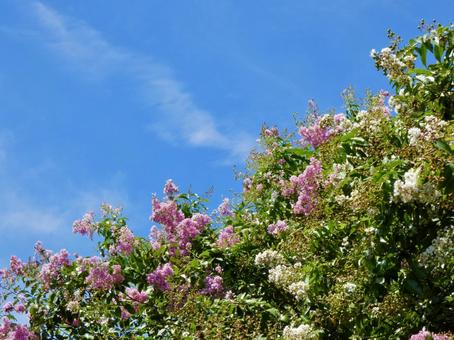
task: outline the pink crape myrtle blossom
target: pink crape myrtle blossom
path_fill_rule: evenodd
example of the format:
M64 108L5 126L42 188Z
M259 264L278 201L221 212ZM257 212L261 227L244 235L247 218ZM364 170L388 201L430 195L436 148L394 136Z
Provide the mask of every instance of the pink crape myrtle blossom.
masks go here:
M158 249L165 238L169 245L169 255L174 256L179 255L184 256L188 255L192 246L191 241L202 232L211 221L211 218L207 215L199 213L194 214L191 218L186 218L181 210L179 210L177 203L172 200L161 202L155 197L153 199L153 213L150 219L163 225L163 232L158 231L156 227L152 228L150 235L153 248Z
M172 276L174 272L171 263L167 263L161 266L160 266L151 273L150 272L147 276L147 281L149 284L162 291L166 291L170 289L170 285L167 280L170 276Z
M149 238L153 249L156 250L160 248L164 239L164 233L160 230L154 225L150 228Z
M232 216L233 214L231 210L229 198L225 198L221 204L219 205L217 209L218 213L222 216Z
M33 340L38 339L26 326L14 324L9 321L7 317L3 318L3 322L0 326L0 338L10 340Z
M26 326L22 325L17 325L15 330L13 331L11 339L18 340L26 340L37 339L37 337L32 333L30 331Z
M17 314L18 313L24 313L26 310L25 305L21 303L19 303L14 306L14 309Z
M3 305L2 309L5 313L9 313L13 311L14 309L14 305L10 302L8 302Z
M391 112L391 109L387 106L385 104L385 100L388 96L389 98L389 92L385 90L381 90L379 93L378 98L376 105L371 110L380 111L384 114L382 115L389 117Z
M213 275L209 275L205 278L204 282L205 288L200 291L200 294L204 295L208 295L212 296L217 297L221 296L224 290L223 283L223 279L222 277L218 275L214 276Z
M155 222L163 225L170 229L174 228L179 223L185 218L183 213L179 210L177 205L175 201L171 201L161 202L154 196L152 202L153 208L153 212L150 219Z
M268 137L278 137L279 135L279 131L277 127L272 127L271 129L267 128L263 130L263 134Z
M333 135L335 135L344 131L343 122L347 119L344 114L340 113L333 116L329 115L326 115L322 117L317 117L317 118L314 124L308 127L304 126L300 126L299 132L302 137L300 141L303 146L311 145L314 149L321 145Z
M300 135L302 136L301 143L304 147L309 144L314 148L316 148L321 144L327 140L330 136L329 130L320 126L318 121L317 123L309 127L302 126L299 131Z
M69 255L66 249L62 249L56 254L49 257L49 262L42 265L41 270L39 276L43 282L45 287L49 288L51 283L53 279L58 279L60 275L60 271L63 266L69 266L70 264Z
M129 298L135 302L141 303L145 303L148 299L148 294L144 291L140 291L135 288L131 288L129 287L127 288L126 289L126 293Z
M112 265L112 274L110 274L109 262L98 262L92 266L92 267L89 271L89 275L85 278L85 283L88 284L90 289L101 290L108 290L112 288L116 284L121 283L124 279L122 274L120 265Z
M50 256L52 255L52 251L45 249L41 241L37 241L34 246L35 253L39 256L42 261L45 261L49 260Z
M240 238L239 237L235 232L233 226L230 225L220 231L219 236L217 242L217 246L221 248L227 248L232 246L240 242Z
M290 180L294 185L298 194L298 199L293 208L294 213L298 215L300 214L309 215L315 207L317 203L317 194L320 187L320 182L322 178L322 171L321 162L312 156L309 164L304 171L304 172L297 177L293 175Z
M449 340L452 338L446 335L432 333L428 331L423 328L419 333L415 334L410 337L410 340L429 340L427 339L436 340Z
M164 187L163 192L167 197L172 198L173 198L175 194L179 191L179 189L174 183L172 179L168 179Z
M20 259L13 255L10 259L10 268L11 272L17 275L19 275L23 274L24 269L24 265L22 261Z
M93 212L89 212L85 214L81 220L76 220L73 224L73 233L78 233L82 235L88 235L91 240L93 236L93 235L97 228L95 223L94 222L94 214Z
M243 190L245 193L251 190L252 186L252 180L248 177L243 180Z
M118 234L118 240L116 244L111 246L109 250L111 254L119 254L130 255L134 250L134 249L136 242L134 235L130 229L126 226L122 226L124 227L121 227L117 234Z
M7 335L10 331L12 327L12 324L10 320L6 317L4 317L2 321L2 324L0 324L0 335L2 338L6 338Z
M121 319L124 320L125 320L131 317L131 313L124 307L122 306L120 307L121 315Z
M279 220L277 222L269 225L267 230L269 234L276 236L285 231L286 229L287 231L287 225L285 221Z
M206 227L211 221L211 218L207 215L198 213L190 218L186 218L181 221L175 228L165 228L166 232L167 239L171 245L169 250L171 255L176 255L178 251L180 256L184 256L188 255L190 250L192 246L191 241L197 237Z

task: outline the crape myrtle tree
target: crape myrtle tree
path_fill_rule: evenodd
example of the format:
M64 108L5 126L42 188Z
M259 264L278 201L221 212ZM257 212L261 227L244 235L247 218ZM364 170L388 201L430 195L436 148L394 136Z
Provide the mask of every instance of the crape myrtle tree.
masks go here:
M398 37L391 33L391 46L370 53L376 66L389 80L394 92L381 91L358 100L351 89L344 91L345 113L321 114L311 101L305 121L298 122L296 135L263 126L259 148L249 157L247 174L242 175L243 193L231 201L225 199L214 214L207 212L205 199L191 193L181 193L171 179L165 184L163 196L153 196L151 220L159 227L153 226L147 239L133 234L120 210L104 204L99 215L88 213L73 224L73 231L92 239L96 234L98 254L92 257L72 256L64 249L54 253L37 242L34 256L27 261L11 256L10 267L0 270L1 284L0 338L20 339L103 338L164 339L261 338L310 339L385 338L450 339L454 330L454 136L453 131L454 97L453 90L454 26L424 27L423 34L402 46ZM16 321L19 313L27 313L28 325L22 325Z

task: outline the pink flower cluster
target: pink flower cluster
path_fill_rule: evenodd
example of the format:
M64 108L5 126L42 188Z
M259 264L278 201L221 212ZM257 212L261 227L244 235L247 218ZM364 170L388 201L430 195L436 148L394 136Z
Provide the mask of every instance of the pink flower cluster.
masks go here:
M120 229L117 233L117 238L118 236L117 242L116 244L111 246L109 250L111 254L120 254L129 255L134 251L134 247L136 243L133 232L126 226L124 226L120 228Z
M50 257L52 255L52 251L45 249L41 241L37 241L35 244L34 248L37 255L39 255L40 259L43 261L47 261Z
M267 230L269 234L276 236L285 231L286 229L287 231L287 225L285 221L279 220L277 222L269 225Z
M300 126L299 132L302 137L300 141L303 146L311 145L314 148L316 148L327 140L329 137L342 131L343 129L341 125L342 121L346 119L345 114L337 114L332 117L332 122L331 120L331 116L327 115L323 117L318 117L316 121L313 125L308 127L304 126Z
M321 162L312 156L309 164L306 168L303 173L298 176L291 176L290 181L294 192L298 193L298 199L293 208L294 214L303 214L307 215L310 214L317 204L317 193L320 187L320 182L322 178L322 171Z
M279 131L277 127L270 128L272 129L267 128L263 130L263 134L268 137L278 137L279 135Z
M96 225L94 222L94 214L93 212L89 212L85 214L81 220L76 220L73 224L73 233L78 233L82 235L88 235L91 239L93 235L96 230Z
M162 266L160 266L151 273L150 272L147 276L147 282L152 285L156 288L162 291L166 291L170 289L170 285L167 281L168 277L172 276L174 272L171 263L167 263Z
M121 312L120 316L122 320L125 320L131 317L131 313L125 308L126 307L120 306L120 310Z
M129 287L127 288L126 289L126 293L129 298L135 302L141 303L145 303L148 299L148 294L144 291L140 291L135 288L131 288Z
M70 264L69 255L66 249L62 249L56 254L49 257L49 262L42 265L42 267L39 275L43 282L45 287L49 288L52 281L59 278L61 269L64 266L69 266Z
M379 111L381 111L384 116L390 116L390 113L391 111L389 107L385 105L385 100L388 96L389 98L389 92L384 90L382 90L379 92L378 99L376 104L372 109L372 110Z
M423 328L419 333L415 334L410 337L410 340L424 340L428 339L435 340L449 340L450 338L449 336L445 335L432 333L428 331Z
M6 313L10 313L14 311L14 312L21 313L25 312L26 309L24 305L25 304L19 303L15 305L13 303L9 302L8 302L3 305L2 310Z
M210 217L204 214L195 214L190 218L185 218L184 214L179 210L176 202L172 200L168 200L165 202L160 202L155 196L153 199L153 212L151 219L155 222L162 224L164 227L165 236L170 245L169 250L170 254L174 256L178 254L184 256L188 254L191 248L191 241L201 233L211 221ZM156 228L152 228L152 245L155 248L160 246L159 240L163 238Z
M163 192L167 197L172 198L178 191L179 190L177 186L173 183L172 179L168 179L164 187Z
M121 265L112 265L112 274L110 274L110 268L108 262L98 262L90 269L89 274L85 279L85 283L88 284L91 289L108 290L112 288L116 284L121 283L124 279L121 269Z
M223 279L222 277L218 275L214 276L213 275L209 275L205 278L204 282L205 288L200 291L200 294L213 296L218 297L222 296L222 294L224 290L223 283Z
M222 203L218 206L217 210L221 216L229 216L233 215L232 211L231 210L230 203L228 198L225 198Z
M159 230L155 225L151 227L149 235L150 242L152 246L152 248L156 250L160 248L161 246L161 242L163 241L164 237L163 231Z
M217 242L217 246L221 248L227 248L232 246L240 242L240 238L239 237L235 232L233 226L230 225L221 230L219 234Z
M13 324L8 318L4 317L1 325L0 326L0 336L2 339L17 340L29 340L38 339L26 326L22 325Z
M15 274L18 275L24 274L23 273L24 269L24 265L22 261L20 259L13 255L10 259L10 271Z
M101 262L100 258L96 256L91 256L93 257L77 257L75 261L77 264L77 270L80 274L81 273L96 265Z
M152 201L153 208L153 212L150 218L153 222L159 223L169 228L175 228L177 224L181 222L185 218L183 213L179 210L177 205L175 201L169 200L165 202L160 202L155 196Z
M176 250L174 247L170 247L171 254L175 255L178 248L180 255L184 256L188 254L191 248L191 241L200 234L211 221L210 217L206 215L202 214L196 214L191 218L186 218L179 223L176 227L173 233L167 232L167 238L170 243L179 245Z

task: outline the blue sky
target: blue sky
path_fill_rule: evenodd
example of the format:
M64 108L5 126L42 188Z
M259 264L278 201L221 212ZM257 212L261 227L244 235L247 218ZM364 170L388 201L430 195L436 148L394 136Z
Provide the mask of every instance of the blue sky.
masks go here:
M151 194L160 191L166 179L173 178L180 187L202 193L214 186L212 209L225 197L240 190L240 184L233 179L233 164L241 166L263 123L285 127L292 127L294 111L304 115L308 99L315 99L322 110L342 110L340 91L351 84L361 95L367 88L375 91L388 86L385 78L375 70L368 51L386 46L386 29L391 28L406 39L418 34L417 27L420 19L436 19L442 23L452 20L452 1L387 0L337 1L151 1L145 0L130 2L105 0L77 1L23 1L3 0L0 4L0 201L2 214L0 221L0 266L5 266L11 253L25 258L32 253L35 240L41 240L47 248L90 254L93 250L93 244L71 232L72 222L88 210L97 210L101 201L123 206L131 228L142 236L148 235Z

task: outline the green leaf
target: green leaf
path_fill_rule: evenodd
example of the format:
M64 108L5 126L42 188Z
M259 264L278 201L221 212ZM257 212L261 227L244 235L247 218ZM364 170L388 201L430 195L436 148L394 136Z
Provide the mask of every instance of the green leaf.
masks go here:
M437 45L436 45L434 49L434 55L437 60L437 61L441 62L443 52L443 48L441 46Z
M446 193L448 193L449 194L454 192L454 164L449 164L445 166L443 176L444 176L444 180L443 185L445 187Z
M454 150L452 149L451 148L449 144L442 140L437 140L434 144L437 148L443 151L445 151L449 154L454 154Z
M426 61L427 52L427 48L426 48L425 44L422 44L420 48L416 48L417 51L421 58L421 62L422 62L424 66L427 66Z

